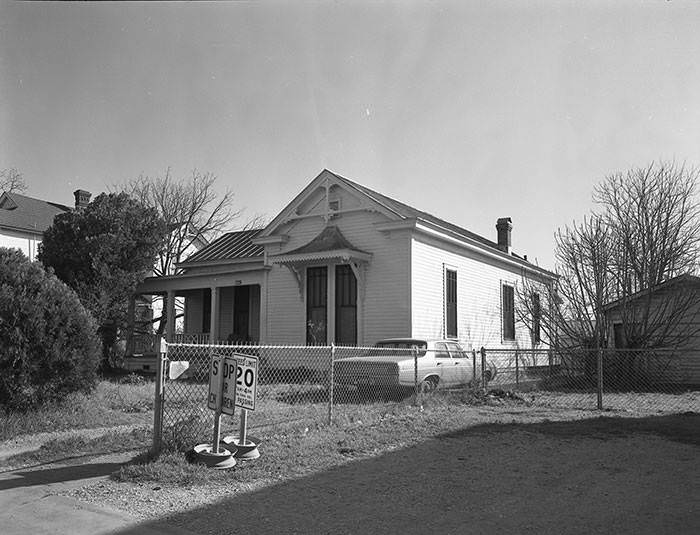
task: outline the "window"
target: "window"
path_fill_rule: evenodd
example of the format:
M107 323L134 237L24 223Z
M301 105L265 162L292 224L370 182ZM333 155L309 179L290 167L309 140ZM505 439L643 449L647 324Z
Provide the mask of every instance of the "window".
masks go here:
M538 344L541 340L541 314L540 295L537 293L532 293L532 334L533 344Z
M352 269L349 265L337 265L335 277L335 304L336 308L335 313L335 341L337 344L354 346L357 342L357 281Z
M435 346L435 358L450 358L446 345L443 343L436 343Z
M307 345L326 345L327 339L327 266L321 267L311 267L307 268L307 284L306 288L307 306L307 315L306 319L307 331Z
M457 343L451 342L447 342L446 345L450 354L451 358L465 358L467 355L463 350Z
M514 287L504 284L502 287L502 318L503 340L515 340L515 326L514 303Z
M445 333L447 338L457 338L457 272L453 270L447 269L445 271L445 294L444 298L445 304Z

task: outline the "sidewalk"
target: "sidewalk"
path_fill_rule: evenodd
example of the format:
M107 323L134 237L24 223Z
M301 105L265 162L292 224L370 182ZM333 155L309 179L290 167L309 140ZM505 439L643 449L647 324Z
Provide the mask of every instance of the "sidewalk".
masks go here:
M128 454L114 454L91 459L80 465L63 465L59 463L33 468L22 468L0 473L0 527L3 535L52 534L94 535L117 534L123 532L157 535L173 534L188 535L193 533L180 528L159 523L158 527L133 517L126 512L82 502L70 497L54 495L60 492L84 486L108 478L110 474L133 457Z

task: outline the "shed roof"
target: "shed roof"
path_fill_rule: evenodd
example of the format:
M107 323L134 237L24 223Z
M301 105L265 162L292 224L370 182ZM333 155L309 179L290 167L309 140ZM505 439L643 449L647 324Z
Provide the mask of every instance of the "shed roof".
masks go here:
M0 228L4 228L40 234L52 225L54 217L59 214L71 211L70 207L55 203L37 199L16 193L3 192L0 196Z
M251 240L257 236L263 229L253 229L226 233L189 257L179 265L183 267L196 263L262 257L264 252L263 246L253 244Z

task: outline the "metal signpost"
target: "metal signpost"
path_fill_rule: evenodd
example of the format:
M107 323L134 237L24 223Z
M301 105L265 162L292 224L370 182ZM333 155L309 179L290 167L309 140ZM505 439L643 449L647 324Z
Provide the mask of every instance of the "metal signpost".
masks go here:
M241 445L246 445L247 425L247 414L249 410L254 411L256 398L258 373L258 358L253 356L239 355L235 355L237 362L237 376L235 396L235 405L241 408L241 415L239 437Z
M211 361L208 402L208 408L215 411L214 420L214 431L212 443L215 455L219 453L220 429L221 413L233 415L237 381L235 379L237 372L237 359L229 357L224 357L214 354Z

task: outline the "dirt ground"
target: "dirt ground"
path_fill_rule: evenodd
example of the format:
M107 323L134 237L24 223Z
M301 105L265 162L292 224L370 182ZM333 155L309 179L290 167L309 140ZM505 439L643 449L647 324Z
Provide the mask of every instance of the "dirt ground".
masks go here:
M166 522L203 534L252 533L406 533L675 533L700 533L700 413L630 417L596 418L594 413L558 414L559 421L544 420L541 414L529 418L506 407L497 414L497 422L485 422L482 411L465 427L410 446L379 453L297 479L278 482L260 482L247 488L240 485L182 488L173 488L157 485L104 482L72 493L84 500L129 510L144 517L147 525L157 527ZM303 451L288 462L301 462Z

